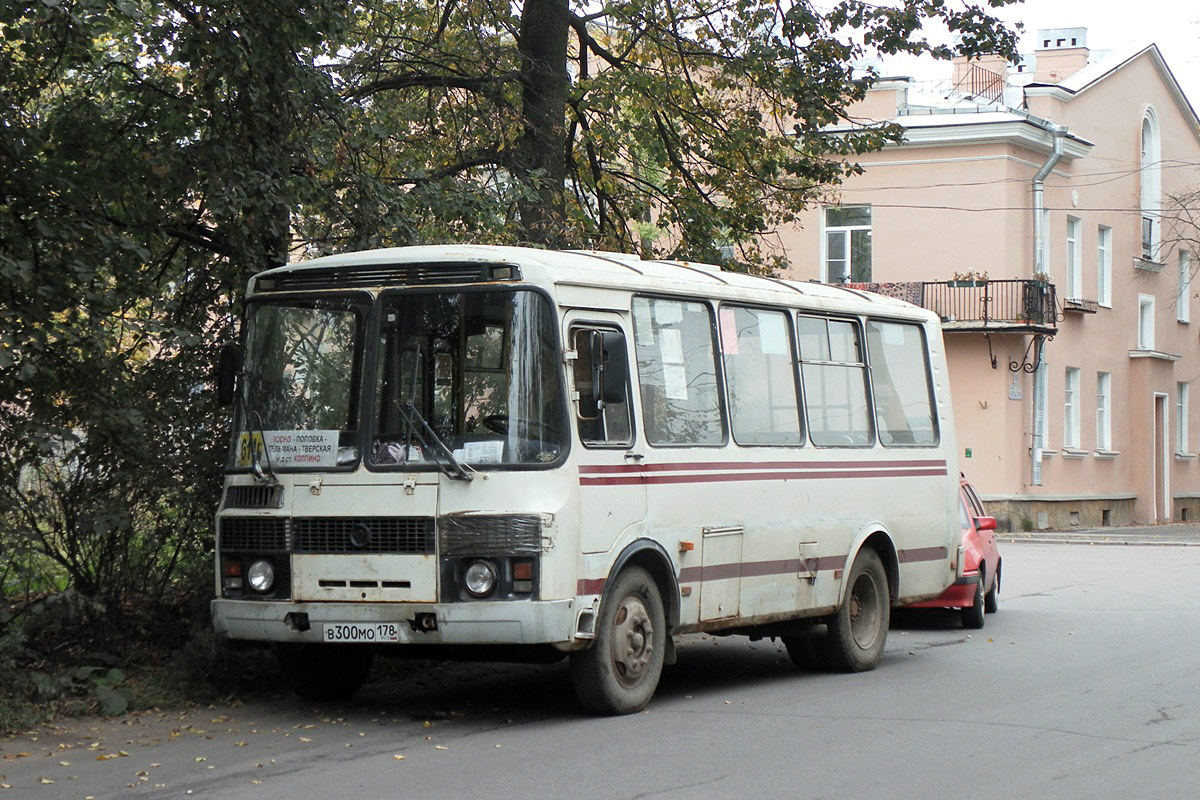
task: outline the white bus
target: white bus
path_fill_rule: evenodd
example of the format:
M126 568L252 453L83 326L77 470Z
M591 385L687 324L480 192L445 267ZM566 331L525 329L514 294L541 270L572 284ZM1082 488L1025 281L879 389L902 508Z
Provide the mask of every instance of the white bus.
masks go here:
M597 713L628 713L648 704L679 634L696 632L780 637L799 667L860 671L875 667L883 651L892 605L935 597L961 575L956 448L942 338L936 316L902 301L833 286L749 276L711 266L610 254L476 246L426 246L341 254L268 270L250 280L243 343L222 353L219 392L236 407L233 440L217 527L215 626L227 638L278 643L283 668L302 697L332 699L351 695L364 682L374 654L531 659L568 657L581 704Z

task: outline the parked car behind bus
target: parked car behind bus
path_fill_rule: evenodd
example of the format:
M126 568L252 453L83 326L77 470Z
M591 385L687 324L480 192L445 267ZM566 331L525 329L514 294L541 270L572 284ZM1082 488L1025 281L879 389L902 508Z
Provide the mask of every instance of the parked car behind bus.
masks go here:
M963 626L972 630L984 627L985 614L998 611L998 597L1001 584L1002 562L995 536L996 518L986 514L982 504L970 483L962 477L960 489L960 512L963 537L962 549L964 562L962 576L936 599L910 604L910 608L960 608Z

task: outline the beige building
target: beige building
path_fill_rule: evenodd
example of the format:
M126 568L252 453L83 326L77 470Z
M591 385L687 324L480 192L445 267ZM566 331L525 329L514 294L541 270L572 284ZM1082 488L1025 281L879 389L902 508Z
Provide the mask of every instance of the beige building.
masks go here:
M1200 510L1200 385L1200 305L1192 279L1196 231L1180 225L1174 203L1182 194L1200 192L1200 120L1154 45L1099 54L1088 51L1085 28L1039 31L1037 50L1015 67L998 58L953 64L953 78L935 87L900 78L880 80L855 112L854 124L890 119L906 129L906 142L860 159L866 171L844 185L839 206L811 210L799 228L779 234L795 278L844 283L906 297L942 314L963 468L1005 526L1014 529L1087 527L1198 518Z

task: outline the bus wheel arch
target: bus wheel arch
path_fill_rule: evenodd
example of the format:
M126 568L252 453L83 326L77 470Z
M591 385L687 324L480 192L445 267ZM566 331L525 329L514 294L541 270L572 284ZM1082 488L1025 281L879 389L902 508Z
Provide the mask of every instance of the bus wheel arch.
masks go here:
M859 553L867 549L873 550L882 562L887 578L890 601L894 604L899 597L900 579L898 552L890 535L882 529L877 529L863 536L851 553L846 562L847 575ZM839 602L844 599L849 587L849 580L844 580L839 591Z

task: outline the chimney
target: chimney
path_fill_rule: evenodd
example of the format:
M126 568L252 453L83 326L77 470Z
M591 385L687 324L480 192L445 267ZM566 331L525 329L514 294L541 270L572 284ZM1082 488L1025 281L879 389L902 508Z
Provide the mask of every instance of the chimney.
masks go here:
M879 121L892 119L906 111L910 81L909 77L880 77L869 87L866 97L861 101L853 105L848 114L850 118L862 118Z
M1086 42L1087 28L1039 29L1034 52L1035 66L1034 83L1059 83L1084 68L1088 62L1089 50Z

